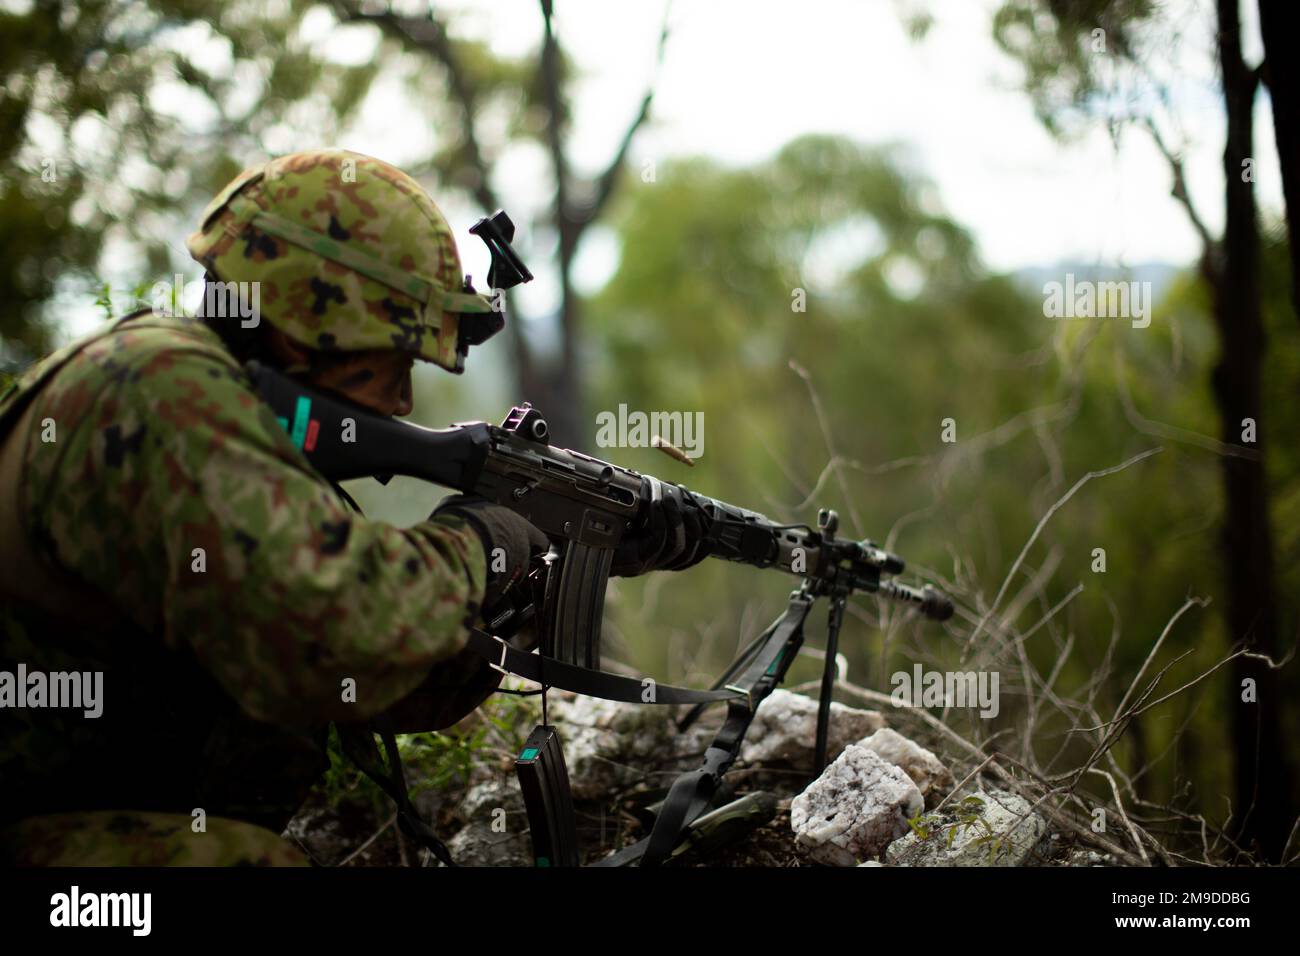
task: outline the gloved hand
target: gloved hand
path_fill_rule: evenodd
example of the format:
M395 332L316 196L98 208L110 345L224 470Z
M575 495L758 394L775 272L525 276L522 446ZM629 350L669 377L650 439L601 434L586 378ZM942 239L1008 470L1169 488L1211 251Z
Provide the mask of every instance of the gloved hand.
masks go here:
M615 550L609 575L627 577L639 575L654 570L678 571L691 567L709 555L710 549L704 538L706 527L701 511L690 499L685 487L664 486L661 501L650 505L650 512L643 528L627 535Z
M442 730L466 718L496 692L503 676L473 650L465 648L448 658L435 664L421 685L382 714L392 732L402 734ZM538 646L539 640L535 618L504 638L515 649L528 653ZM531 599L535 607L540 608L545 579L540 579L522 584L534 588Z
M524 577L528 573L533 555L538 552L546 553L550 544L548 537L530 522L510 509L478 496L457 495L444 500L434 511L433 515L450 514L462 517L478 532L488 559L487 586L482 607L486 610L494 607L507 588ZM504 551L504 562L494 560L494 552L498 547ZM503 562L505 570L496 570Z

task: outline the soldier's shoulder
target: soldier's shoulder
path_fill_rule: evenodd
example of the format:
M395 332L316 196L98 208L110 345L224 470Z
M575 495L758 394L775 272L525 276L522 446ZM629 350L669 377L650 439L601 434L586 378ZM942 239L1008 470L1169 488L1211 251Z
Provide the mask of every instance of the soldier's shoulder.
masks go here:
M70 346L61 361L58 353L45 361L60 363L44 386L39 400L48 414L75 420L115 419L124 403L155 411L159 405L205 406L250 408L256 403L240 366L215 333L200 321L189 318L156 317L148 314L125 318L110 328ZM35 388L37 379L27 383Z
M174 361L204 361L237 369L237 364L216 333L200 320L190 317L172 317L141 314L120 320L110 333L91 342L80 354L86 361L114 368L129 367L136 373L147 374L149 370L165 369Z
M144 314L126 318L77 349L55 375L50 387L57 391L86 389L95 393L106 387L112 392L123 388L146 391L155 386L167 387L180 381L207 382L243 378L240 366L216 334L201 321L186 317L160 317Z
M104 391L105 387L132 385L184 375L239 380L243 377L238 363L225 347L220 337L201 321L187 317L156 317L146 313L136 313L82 336L29 366L0 389L0 408L37 388L47 397L72 393L81 403Z

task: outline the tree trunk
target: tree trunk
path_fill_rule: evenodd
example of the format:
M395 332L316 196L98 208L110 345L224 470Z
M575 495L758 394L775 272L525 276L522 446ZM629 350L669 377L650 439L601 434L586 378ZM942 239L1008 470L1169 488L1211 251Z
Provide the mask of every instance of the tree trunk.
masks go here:
M1266 58L1263 72L1271 98L1275 138L1280 164L1289 240L1292 303L1296 314L1300 318L1300 66L1293 49L1294 26L1290 35L1285 32L1295 13L1294 0L1259 0L1259 13Z
M1277 628L1273 560L1264 454L1269 439L1261 408L1261 377L1265 343L1258 283L1259 239L1252 183L1243 176L1243 161L1252 157L1252 109L1257 80L1241 58L1238 0L1218 0L1219 54L1227 115L1227 140L1224 155L1226 222L1212 304L1222 352L1211 376L1225 443L1242 447L1244 420L1254 420L1256 441L1243 447L1258 453L1249 457L1224 454L1222 462L1226 504L1224 538L1228 590L1226 619L1230 641L1247 643L1254 651L1277 659ZM1242 843L1257 842L1269 860L1277 861L1289 833L1290 778L1280 734L1282 700L1276 674L1264 661L1240 656L1233 663L1229 711L1235 758L1234 825ZM1245 682L1254 681L1256 703L1242 702Z
M549 443L561 447L569 447L589 454L593 453L591 437L582 426L584 419L581 409L581 385L574 370L566 371L562 366L553 371L539 368L539 363L534 357L527 367L516 367L516 378L521 391L514 401L527 400L541 411L547 422L550 433Z
M522 334L515 338L515 371L517 384L522 393L515 400L528 400L542 412L548 424L551 444L592 454L592 436L584 426L587 419L583 403L584 393L582 372L577 360L579 300L571 280L572 261L577 241L576 229L561 219L565 213L558 207L555 216L560 222L559 260L558 265L561 286L559 328L561 346L558 361L553 365L544 362L530 350Z

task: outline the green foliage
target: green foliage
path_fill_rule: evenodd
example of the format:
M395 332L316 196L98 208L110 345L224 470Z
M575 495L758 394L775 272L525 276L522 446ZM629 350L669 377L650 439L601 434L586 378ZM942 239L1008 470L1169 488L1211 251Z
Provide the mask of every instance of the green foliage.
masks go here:
M952 808L941 814L927 814L923 811L905 821L917 839L923 842L934 836L942 840L947 848L951 849L955 841L967 831L979 833L968 841L968 845L985 847L985 862L992 865L1004 844L1004 838L998 835L988 823L983 814L984 800L972 794L965 797Z
M165 276L188 259L178 238L192 230L193 219L215 191L249 162L302 142L331 143L377 70L376 64L340 65L301 38L299 26L315 0L286 0L277 4L239 0L214 7L196 0L93 0L31 4L26 12L0 12L0 234L0 336L7 350L29 361L53 346L60 319L47 311L56 290L96 296L103 249L114 243L137 250L141 276ZM96 304L108 313L102 293Z
M345 756L335 725L331 725L329 729L326 752L329 763L329 767L316 786L316 791L320 794L326 805L332 808L337 807L342 800L359 787L372 789L377 795L384 796Z
M984 271L964 230L947 217L900 150L872 149L826 137L805 137L754 169L728 169L700 159L660 164L656 183L630 182L612 218L623 254L611 282L587 305L593 408L703 411L705 452L689 470L652 449L606 449L604 457L785 520L812 522L819 506L838 509L843 533L874 538L906 555L911 573L949 582L963 607L991 599L1039 521L1080 477L1159 446L1164 451L1124 471L1088 482L1044 527L1008 591L1012 596L1045 571L1042 593L1019 602L1013 624L1024 631L1041 622L1024 653L1046 675L1067 647L1052 693L1089 695L1099 714L1111 715L1167 622L1189 593L1211 599L1176 626L1152 671L1190 651L1164 680L1168 690L1208 669L1225 654L1219 429L1208 381L1218 348L1201 285L1190 273L1154 305L1149 329L1116 319L1062 320L1044 317L1042 291ZM707 561L684 575L614 581L607 619L617 655L663 680L698 681L715 675L756 630L780 612L794 578ZM967 649L971 625L958 619L943 630L892 617L880 618L874 600L858 597L840 638L853 682L888 692L890 675L917 662L939 670L999 670L1003 710L991 724L961 710L946 715L958 731L1019 733L1027 713L1016 662L996 656L990 635ZM1136 721L1114 752L1130 771L1161 760L1135 783L1144 799L1169 800L1191 783L1189 804L1219 819L1224 809L1209 796L1229 786L1224 715L1229 689L1221 673ZM1287 310L1284 248L1274 241L1264 249L1264 290L1271 340L1266 413L1278 434L1300 433L1287 388L1295 379L1300 330ZM1043 759L1074 767L1091 752L1073 723L1039 712ZM1278 514L1300 517L1300 456L1276 442L1271 468ZM1297 522L1280 522L1285 629L1297 627ZM800 658L787 683L812 679L820 665ZM957 443L941 441L941 421L955 420ZM1084 589L1050 619L1047 612L1079 585ZM1092 570L1095 548L1106 551L1106 572ZM792 308L795 289L806 290L806 313ZM1170 744L1185 721L1191 730L1176 748Z
M503 752L518 753L526 738L527 706L520 697L498 693L487 700L476 712L481 719L472 726L433 732L396 735L398 753L406 772L409 793L413 796L428 790L445 791L468 786L476 766L485 766ZM317 785L316 792L327 807L336 808L345 800L361 800L380 820L391 813L391 802L385 793L358 769L345 755L335 727L331 724L327 745L329 768Z
M411 794L429 790L444 790L468 785L475 766L483 764L504 749L512 754L520 751L526 738L520 719L521 697L498 693L479 707L478 715L484 719L471 729L404 735L397 736L399 754L406 765L420 767L422 772L412 781Z
M1067 136L1078 130L1078 122L1131 110L1135 98L1121 92L1125 72L1145 70L1148 58L1147 44L1153 25L1160 23L1159 41L1167 43L1170 24L1158 21L1163 10L1154 0L1006 0L994 15L993 36L1000 47L1025 67L1024 85L1044 126L1056 136Z
M931 832L926 822L927 817L924 812L920 812L913 817L907 819L906 823L919 840L924 841L928 840Z
M102 311L106 322L122 317L142 308L152 307L154 303L150 295L152 285L147 281L139 282L131 289L114 289L108 280L96 280L93 287L96 291L94 305ZM176 314L180 314L185 310L180 298L181 290L172 286L166 305Z

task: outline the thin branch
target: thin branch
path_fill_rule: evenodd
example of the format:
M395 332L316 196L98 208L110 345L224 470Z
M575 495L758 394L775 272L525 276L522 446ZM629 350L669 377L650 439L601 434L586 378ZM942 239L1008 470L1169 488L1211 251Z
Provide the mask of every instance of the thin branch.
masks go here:
M1143 452L1111 468L1087 472L1060 498L1051 506L1037 524L1006 577L994 601L967 642L962 655L963 662L969 649L980 634L1002 600L1012 579L1018 571L1029 550L1053 515L1085 484L1093 478L1106 476L1117 473L1138 462L1161 452L1163 448L1158 447Z
M1173 180L1171 194L1184 208L1193 227L1201 240L1204 252L1202 261L1206 270L1214 268L1210 264L1218 248L1218 244L1209 231L1194 205L1187 188L1183 161L1182 157L1174 153L1166 143L1153 120L1146 116L1141 123L1149 132L1158 150L1169 164ZM1205 276L1213 282L1213 275Z
M839 467L840 459L835 450L832 432L819 396L812 383L810 374L796 360L790 359L788 365L804 382L808 390L811 402L821 430L826 447L831 459L828 468L833 468L841 493L844 504L848 509L855 530L861 531L863 526L855 505L849 494L849 490L842 471Z
M1261 457L1259 451L1223 442L1196 432L1170 425L1147 418L1139 412L1133 401L1122 365L1122 353L1118 347L1114 351L1116 379L1120 398L1126 416L1135 429L1142 433L1163 439L1192 445L1215 453L1258 461Z
M1155 642L1143 664L1134 678L1116 710L1112 723L1118 722L1120 713L1124 708L1132 695L1138 683L1165 640L1181 616L1185 613L1194 605L1204 608L1209 604L1209 599L1188 597L1180 608L1171 617Z
M1128 830L1139 853L1145 865L1150 865L1150 860L1147 855L1138 832L1125 811L1119 791L1114 778L1111 774L1094 766L1089 772L1101 775L1110 783L1115 803L1123 822Z
M397 815L395 811L382 826L363 843L335 866L342 867L346 865L368 847L396 821Z
M643 97L639 111L626 130L615 155L597 181L595 199L588 221L593 220L599 216L610 198L634 136L648 119L654 95L654 84L653 80ZM656 74L662 66L669 33L669 14L672 5L671 1L665 5L664 17L656 51L655 68Z

